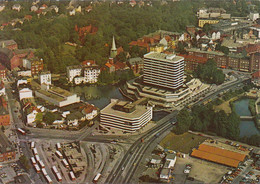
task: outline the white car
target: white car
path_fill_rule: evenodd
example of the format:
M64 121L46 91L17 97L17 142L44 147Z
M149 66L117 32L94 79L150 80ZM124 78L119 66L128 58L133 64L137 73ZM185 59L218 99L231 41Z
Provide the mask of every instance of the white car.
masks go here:
M189 174L190 172L190 170L189 169L185 169L184 172L185 174Z

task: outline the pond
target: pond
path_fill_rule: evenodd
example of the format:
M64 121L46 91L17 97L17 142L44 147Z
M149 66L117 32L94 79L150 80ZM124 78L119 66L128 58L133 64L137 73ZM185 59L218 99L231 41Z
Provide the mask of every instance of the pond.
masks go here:
M240 137L248 136L248 137L253 135L258 134L260 135L260 131L256 128L254 121L241 121L240 124ZM243 99L239 100L234 103L235 107L235 109L236 113L240 116L251 116L251 113L248 106L249 106L249 99Z
M124 98L120 92L119 90L119 86L108 85L106 86L86 86L82 87L82 86L71 87L70 90L70 91L79 95L83 101L87 101L88 103L93 104L100 109L104 108L104 107L110 103L110 99L112 98L119 99L124 99Z

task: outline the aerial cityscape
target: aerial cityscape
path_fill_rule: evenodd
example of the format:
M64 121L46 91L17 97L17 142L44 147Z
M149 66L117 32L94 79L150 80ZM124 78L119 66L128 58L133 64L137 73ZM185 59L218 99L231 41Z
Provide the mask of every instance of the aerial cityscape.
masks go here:
M102 183L110 184L165 183L187 184L191 183L226 184L260 183L260 0L19 0L0 0L0 184L87 184Z

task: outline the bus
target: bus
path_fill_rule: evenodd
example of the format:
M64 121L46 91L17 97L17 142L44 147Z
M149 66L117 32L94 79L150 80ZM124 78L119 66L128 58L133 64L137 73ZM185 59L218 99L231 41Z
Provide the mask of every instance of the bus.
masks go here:
M33 148L33 151L34 155L38 155L38 152L36 148Z
M57 180L57 181L61 182L62 180L61 174L58 172L56 173L55 173Z
M36 161L34 157L31 157L31 161L33 165L36 165Z
M61 145L62 144L58 143L56 145L57 150L61 150Z
M45 168L45 166L43 162L43 161L40 160L39 163L41 167L41 168Z
M39 155L35 155L35 158L37 162L40 162L40 158Z
M41 171L39 166L38 165L37 163L35 166L34 164L34 167L37 173L41 173L39 172Z
M75 181L76 179L75 175L74 175L73 171L70 171L69 174L72 181Z
M46 169L44 168L42 168L42 173L44 176L48 175Z
M69 166L69 165L66 159L62 159L62 161L65 167L68 168Z
M35 142L31 142L31 149L35 148Z
M61 159L63 158L63 155L59 152L61 151L56 150L58 151L55 152L57 156Z
M48 184L52 184L53 183L50 177L48 176L50 175L46 175L45 177L48 183Z
M93 180L93 182L97 182L99 179L101 175L102 174L98 173Z
M26 133L23 129L19 128L17 129L18 131L19 132L23 135L27 134Z
M54 173L54 174L58 172L57 168L55 167L57 166L52 166L52 170Z

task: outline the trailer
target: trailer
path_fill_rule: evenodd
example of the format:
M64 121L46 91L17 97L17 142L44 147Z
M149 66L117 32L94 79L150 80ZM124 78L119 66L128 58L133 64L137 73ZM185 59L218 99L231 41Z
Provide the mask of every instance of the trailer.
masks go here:
M40 162L40 158L39 155L35 155L35 158L37 162Z
M38 155L38 152L36 148L33 148L33 153L34 155Z
M44 168L42 168L42 173L44 176L48 175L46 169Z
M52 184L53 183L50 177L48 176L50 175L46 175L45 178L46 179L48 184Z
M35 166L34 164L34 167L37 173L41 173L39 172L41 171L39 166L38 165L37 163Z
M72 181L75 181L76 179L75 175L74 175L73 171L70 171L69 174Z
M41 167L41 168L45 168L45 166L42 160L40 160L39 163Z
M31 157L31 161L33 165L36 165L36 161L34 157Z
M60 151L57 150L55 153L60 159L63 159L63 156Z
M97 182L101 176L101 175L102 174L98 173L93 180L93 182Z
M16 130L21 133L23 135L27 134L26 133L23 129L19 128Z
M33 142L35 141L31 142L31 149L35 148L35 142Z
M67 169L69 166L69 165L66 159L62 159L62 162Z
M61 182L62 180L61 174L58 172L56 173L55 173L57 180L57 181Z
M61 145L62 144L58 143L56 145L57 150L61 150Z
M52 171L55 173L53 174L58 173L58 171L56 167L57 166L52 166Z

